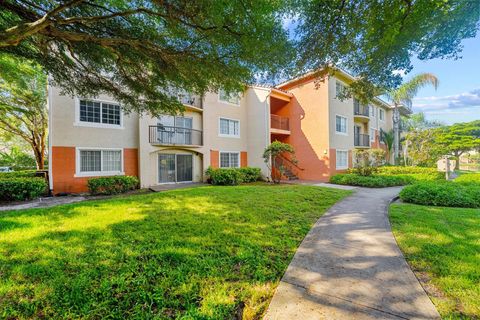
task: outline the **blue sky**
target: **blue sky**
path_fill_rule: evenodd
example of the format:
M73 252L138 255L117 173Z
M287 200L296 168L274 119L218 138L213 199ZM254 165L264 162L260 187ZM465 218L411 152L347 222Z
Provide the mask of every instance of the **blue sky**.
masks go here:
M480 119L480 31L474 39L467 39L462 42L464 48L461 54L462 58L455 60L448 60L436 59L425 61L420 61L416 59L412 61L414 67L412 71L404 77L407 79L414 75L423 72L429 72L435 74L439 79L440 84L436 92L432 87L427 87L420 90L413 104L414 112L418 112L423 111L429 120L438 120L448 124L471 121Z

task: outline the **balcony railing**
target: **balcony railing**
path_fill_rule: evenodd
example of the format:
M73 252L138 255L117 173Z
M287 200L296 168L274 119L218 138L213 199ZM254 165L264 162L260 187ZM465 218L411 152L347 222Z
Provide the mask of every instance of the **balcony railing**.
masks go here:
M187 128L168 126L158 125L156 126L149 126L149 141L151 144L162 145L186 145L199 146L203 145L203 132L199 130L191 129Z
M276 129L288 131L290 130L289 123L289 118L271 114L271 128Z
M370 147L370 139L369 135L363 134L355 134L354 137L354 146L357 147Z
M356 104L354 104L354 115L363 116L369 117L369 106L367 105L362 105L358 103Z

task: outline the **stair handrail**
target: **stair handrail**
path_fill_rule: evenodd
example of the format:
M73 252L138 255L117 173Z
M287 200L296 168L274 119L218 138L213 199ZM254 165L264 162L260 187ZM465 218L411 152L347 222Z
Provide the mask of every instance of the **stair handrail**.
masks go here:
M304 171L305 169L298 166L298 164L297 164L293 161L289 159L283 155L279 155L278 157L282 160L285 160L286 161L291 165L295 167L299 170Z

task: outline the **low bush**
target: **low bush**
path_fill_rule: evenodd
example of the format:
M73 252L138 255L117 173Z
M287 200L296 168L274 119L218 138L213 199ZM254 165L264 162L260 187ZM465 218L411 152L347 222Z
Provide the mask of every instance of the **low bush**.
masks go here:
M209 178L209 182L214 185L237 185L243 182L243 174L238 169L234 168L221 168L217 169L209 168L206 173Z
M382 174L389 174L393 175L400 174L434 174L438 173L438 172L436 168L424 167L402 166L383 166L378 168L378 172Z
M330 177L330 182L336 184L358 186L365 187L378 188L395 186L399 186L409 184L415 182L414 178L407 175L377 175L363 176L355 174L338 174Z
M0 172L0 179L7 179L18 178L35 177L37 171L35 170L25 170L23 171L4 172Z
M258 168L249 167L235 168L217 168L215 169L210 167L205 171L210 183L214 185L237 185L242 183L246 183L253 182L260 180L261 176L261 170Z
M108 177L104 177L92 178L88 180L87 185L90 193L96 195L109 195L123 193L138 188L139 182L138 178L133 176L110 176Z
M400 197L403 201L416 204L436 206L453 207L480 208L480 185L457 183L455 183L448 181L442 182L421 182L405 187L400 193Z
M45 194L47 190L47 184L44 178L29 177L9 177L8 179L0 178L0 200L7 201L17 201L30 200L41 196Z
M480 184L480 173L466 173L459 176L455 179L452 181L459 183L476 183Z
M244 167L237 169L241 172L242 176L242 182L245 183L255 182L261 179L261 172L260 168L250 167Z
M379 175L395 176L396 175L410 176L414 181L432 181L441 180L445 179L445 173L439 171L435 168L420 167L390 166L379 167L377 173Z

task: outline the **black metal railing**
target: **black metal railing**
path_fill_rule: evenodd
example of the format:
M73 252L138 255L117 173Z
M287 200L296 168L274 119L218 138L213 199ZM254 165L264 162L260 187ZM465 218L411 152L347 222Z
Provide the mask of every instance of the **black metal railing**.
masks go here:
M271 128L289 131L290 130L289 123L289 118L271 114Z
M156 126L149 126L149 141L151 144L164 145L186 145L199 146L203 145L203 132L200 130L198 130L187 128L168 126L158 125Z
M362 105L358 103L354 104L354 115L364 116L368 117L369 115L369 106L367 105Z
M370 147L370 139L369 135L365 134L355 134L354 137L354 146L357 147Z

